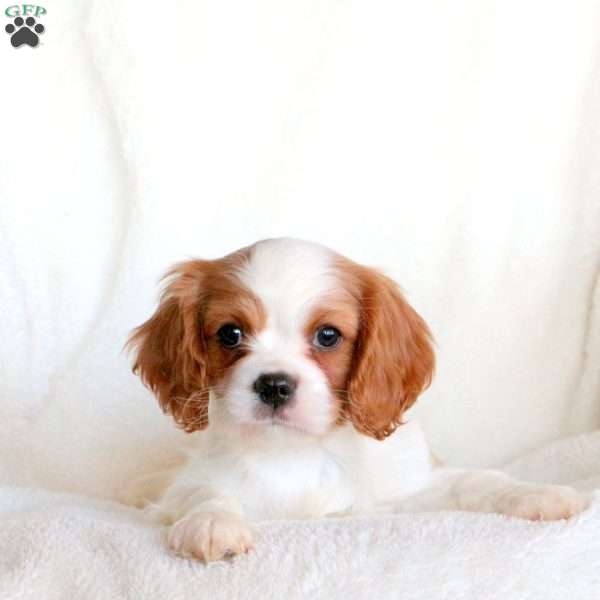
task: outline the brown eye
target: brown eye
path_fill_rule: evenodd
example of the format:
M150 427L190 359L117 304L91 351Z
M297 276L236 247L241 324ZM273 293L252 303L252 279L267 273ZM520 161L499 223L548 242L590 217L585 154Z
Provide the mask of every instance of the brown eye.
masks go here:
M224 325L217 331L217 335L221 344L227 348L235 348L241 344L243 337L243 331L239 326L233 323L229 323Z
M342 333L336 328L329 325L325 325L316 330L313 340L313 345L322 350L329 350L335 348L342 340Z

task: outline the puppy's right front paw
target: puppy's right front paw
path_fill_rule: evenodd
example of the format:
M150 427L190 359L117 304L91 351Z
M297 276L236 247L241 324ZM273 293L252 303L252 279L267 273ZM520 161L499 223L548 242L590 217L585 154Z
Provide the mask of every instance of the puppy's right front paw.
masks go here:
M193 557L205 562L216 561L231 557L238 554L246 553L252 549L252 535L246 524L238 515L228 512L197 512L184 517L171 526L168 533L168 544L177 554L186 557Z

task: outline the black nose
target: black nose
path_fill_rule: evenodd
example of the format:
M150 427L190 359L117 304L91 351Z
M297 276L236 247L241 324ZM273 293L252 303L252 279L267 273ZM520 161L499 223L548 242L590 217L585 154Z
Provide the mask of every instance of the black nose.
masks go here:
M263 402L275 409L284 404L293 397L296 386L295 380L287 374L282 372L262 374L255 381L253 386L255 391Z

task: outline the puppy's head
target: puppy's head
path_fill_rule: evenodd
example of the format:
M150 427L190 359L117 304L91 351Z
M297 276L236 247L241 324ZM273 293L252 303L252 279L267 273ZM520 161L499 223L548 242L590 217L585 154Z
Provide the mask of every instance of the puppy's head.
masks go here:
M266 240L215 261L189 261L176 266L167 276L166 286L155 314L131 334L130 345L136 353L134 369L157 396L164 411L170 413L187 432L208 426L210 405L230 425L251 428L285 426L318 436L349 419L358 431L378 439L386 438L400 424L402 415L431 380L434 364L430 332L421 317L407 304L394 282L372 269L358 265L319 245L289 239Z

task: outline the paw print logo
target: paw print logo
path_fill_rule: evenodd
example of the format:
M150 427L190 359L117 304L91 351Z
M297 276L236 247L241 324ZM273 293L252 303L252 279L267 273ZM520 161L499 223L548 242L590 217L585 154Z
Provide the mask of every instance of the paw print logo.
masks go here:
M12 46L16 48L24 44L35 47L39 44L39 34L42 34L46 30L42 24L36 24L36 20L31 16L24 20L21 16L14 18L13 24L6 25L5 29L6 33L11 35L10 39Z

